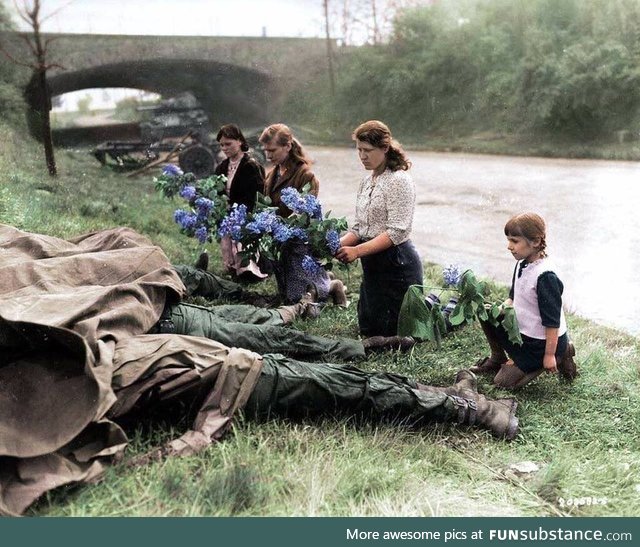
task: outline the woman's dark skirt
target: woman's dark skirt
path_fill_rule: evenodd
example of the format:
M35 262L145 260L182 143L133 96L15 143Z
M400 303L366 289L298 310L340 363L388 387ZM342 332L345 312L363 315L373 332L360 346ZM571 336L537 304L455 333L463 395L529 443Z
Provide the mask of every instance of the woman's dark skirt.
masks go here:
M409 240L397 246L393 246L379 253L361 258L363 273L363 281L360 287L360 297L358 305L358 317L360 333L364 336L392 336L397 334L398 316L404 296L409 286L423 283L423 270L420 258L414 246Z

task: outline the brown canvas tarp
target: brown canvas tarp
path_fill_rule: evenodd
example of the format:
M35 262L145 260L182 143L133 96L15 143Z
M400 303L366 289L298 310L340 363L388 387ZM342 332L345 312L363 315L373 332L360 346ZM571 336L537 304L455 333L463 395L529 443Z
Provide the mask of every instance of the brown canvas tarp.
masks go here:
M160 400L195 391L205 400L192 430L173 443L168 452L183 453L199 449L218 437L229 424L234 411L245 403L259 375L261 360L257 354L244 350L227 348L210 340L188 336L146 335L161 315L167 298L180 299L185 288L161 249L130 229L122 228L98 232L66 240L25 232L0 224L0 514L19 514L44 492L66 483L96 479L115 455L121 453L128 440L118 425L112 421L149 399Z

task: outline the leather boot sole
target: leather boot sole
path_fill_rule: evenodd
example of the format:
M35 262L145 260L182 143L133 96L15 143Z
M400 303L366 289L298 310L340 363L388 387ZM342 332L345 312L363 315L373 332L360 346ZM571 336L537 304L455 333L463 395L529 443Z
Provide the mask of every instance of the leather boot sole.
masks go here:
M485 374L494 373L499 371L503 363L498 362L491 359L491 357L486 357L478 360L475 365L469 368L470 371L475 374Z

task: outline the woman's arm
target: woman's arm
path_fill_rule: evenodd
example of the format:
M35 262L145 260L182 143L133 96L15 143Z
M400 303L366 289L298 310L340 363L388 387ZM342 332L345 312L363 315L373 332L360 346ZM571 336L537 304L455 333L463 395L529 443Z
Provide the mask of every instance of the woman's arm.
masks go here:
M263 185L260 171L255 163L249 161L243 165L243 170L239 169L234 178L232 186L232 193L236 202L246 205L250 211L255 207L257 193Z
M359 244L360 240L359 236L353 231L349 231L340 238L340 243L341 247L353 246Z
M345 246L341 238L342 247L337 251L336 258L344 263L350 263L361 257L381 252L393 246L393 242L386 231L370 240L353 246ZM343 236L343 240L350 235L356 235L351 233Z

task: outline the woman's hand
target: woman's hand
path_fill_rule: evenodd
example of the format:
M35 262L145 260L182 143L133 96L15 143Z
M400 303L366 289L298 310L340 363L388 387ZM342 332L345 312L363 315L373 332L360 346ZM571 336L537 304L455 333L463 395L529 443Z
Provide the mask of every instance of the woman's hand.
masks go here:
M357 247L353 246L344 246L339 248L335 256L337 259L346 264L354 261L359 258L359 253Z
M554 354L545 354L543 360L543 366L546 372L553 373L558 373L556 358Z

